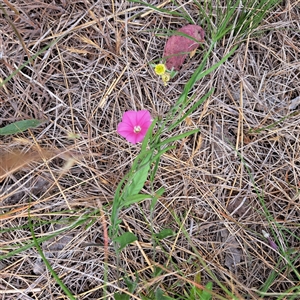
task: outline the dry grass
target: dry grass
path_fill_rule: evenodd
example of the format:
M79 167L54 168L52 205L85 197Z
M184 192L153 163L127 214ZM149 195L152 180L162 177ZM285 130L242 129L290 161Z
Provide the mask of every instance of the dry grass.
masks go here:
M20 150L24 153L40 151L41 158L28 161L22 169L8 174L0 184L1 217L0 254L4 255L33 240L28 225L28 208L33 219L36 237L45 237L67 226L89 213L98 210L86 223L41 244L42 249L55 271L73 294L79 299L102 299L104 282L104 226L109 220L111 204L116 186L128 170L141 146L129 146L116 132L116 127L124 111L131 109L148 109L153 116L163 116L173 105L201 59L202 50L186 63L176 78L165 88L150 68L149 63L161 57L166 38L155 35L169 29L175 29L186 23L185 19L157 12L151 12L143 16L136 14L148 12L146 8L123 0L83 1L30 1L20 0L12 5L20 14L5 6L9 19L21 35L25 49L7 19L0 18L1 62L0 76L3 80L32 55L57 37L61 37L58 43L42 54L9 81L0 91L0 126L27 118L48 119L44 125L19 135L0 138L0 150L6 153ZM203 259L215 277L240 299L259 299L257 292L274 269L280 271L268 289L268 299L277 299L275 295L297 285L298 279L294 270L299 271L299 213L300 159L299 120L297 99L300 95L299 69L300 65L300 14L299 1L288 1L268 17L257 31L242 43L234 55L216 71L203 79L192 89L198 100L213 86L216 90L206 103L173 131L172 136L194 128L201 128L200 134L176 143L176 148L162 157L155 184L166 188L166 193L159 199L152 221L148 200L122 211L123 228L133 231L140 243L129 245L121 254L122 271L118 271L115 252L109 247L108 260L108 292L112 293L125 286L116 280L125 271L129 277L139 276L135 299L157 286L164 290L181 295L190 289L189 281L195 281L195 274L201 273L201 285L213 280L199 261ZM34 246L1 261L0 299L67 299L45 267ZM151 243L151 231L158 232L164 228L171 228L178 234L162 241L155 251ZM231 41L229 37L219 43L207 65L211 65L222 58ZM196 7L190 2L180 1L183 10L197 23L201 24ZM281 248L281 252L274 251L262 235L262 230L267 231ZM156 262L169 270L152 279L152 270ZM281 253L291 249L296 251L288 257L293 260L294 271L287 266L287 258ZM213 293L225 296L223 292L214 282ZM172 10L173 4L169 3L164 7Z

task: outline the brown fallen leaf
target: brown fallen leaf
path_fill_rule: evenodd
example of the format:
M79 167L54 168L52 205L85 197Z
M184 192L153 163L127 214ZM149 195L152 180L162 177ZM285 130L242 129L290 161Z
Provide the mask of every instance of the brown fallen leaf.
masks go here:
M0 179L6 175L14 172L20 169L28 164L33 161L37 159L38 156L37 153L27 152L28 153L23 153L19 150L15 150L11 152L1 153L0 156Z
M191 38L184 36L178 35L174 35L169 38L165 46L164 53L164 58L166 58L166 65L169 71L173 69L178 71L184 62L184 61L188 54L196 50L199 46L199 42L203 42L205 34L204 30L198 25L187 25L178 30L178 32L183 33L191 37Z
M19 170L27 167L29 163L42 161L43 158L48 159L54 155L55 151L46 149L41 149L41 152L34 149L32 149L24 153L21 150L15 149L8 152L4 152L0 153L0 181L9 175Z

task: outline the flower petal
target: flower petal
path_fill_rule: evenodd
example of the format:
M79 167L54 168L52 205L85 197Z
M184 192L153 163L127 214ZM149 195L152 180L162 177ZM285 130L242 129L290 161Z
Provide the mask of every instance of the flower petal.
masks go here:
M140 138L139 139L140 135L139 134L133 133L134 134L130 134L125 137L127 141L131 142L131 143L135 144L139 142L144 138L143 136Z
M146 120L141 121L139 124L142 129L146 128L146 130L149 128L152 122L151 118L150 120L146 119Z
M159 64L155 66L155 72L157 75L161 75L165 74L166 70L166 68L164 64Z
M145 137L146 131L145 134L142 134L142 130L139 134L136 134L135 139L136 143L143 141L143 140Z
M122 121L124 123L130 124L133 127L138 125L137 122L137 113L138 112L130 110L132 111L128 111L123 114Z
M125 134L129 133L131 133L129 134L134 133L134 128L130 125L126 123L122 122L118 124L117 131L120 135L125 136Z
M140 125L141 127L141 124L148 123L146 122L151 121L151 116L148 110L140 110L142 111L137 111L136 120L139 126Z
M147 131L151 124L151 116L148 110L142 110L140 111L128 111L124 113L122 118L122 122L118 124L117 131L120 135L126 138L126 140L134 144L141 142L144 138L147 132ZM134 128L137 126L141 127L141 131L139 132L134 132Z

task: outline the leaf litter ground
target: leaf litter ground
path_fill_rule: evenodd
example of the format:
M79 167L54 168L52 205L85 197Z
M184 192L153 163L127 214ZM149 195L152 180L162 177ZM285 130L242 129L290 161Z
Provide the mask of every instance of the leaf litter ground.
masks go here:
M105 221L109 220L111 203L117 185L129 169L133 160L139 152L139 145L130 145L115 131L125 111L148 109L153 117L165 115L173 105L202 58L201 46L194 57L186 60L178 75L165 87L149 65L161 59L167 37L160 34L187 25L184 18L153 11L138 4L125 1L59 1L29 2L20 0L12 6L21 14L4 5L9 18L19 32L26 47L25 51L14 30L5 18L1 18L1 80L5 79L31 55L41 49L54 39L61 36L59 42L25 67L0 90L0 127L24 119L49 120L39 127L17 135L1 137L0 141L4 170L0 168L1 233L0 290L2 299L57 299L65 296L47 270L34 246L25 247L32 242L28 218L29 206L36 238L50 237L40 245L47 259L63 282L78 299L99 299L103 296L105 251L104 246ZM201 133L176 143L176 148L163 155L155 182L156 188L163 187L167 190L158 201L152 221L150 217L150 204L146 201L122 210L123 230L134 232L139 242L127 247L121 253L120 265L132 280L138 273L139 281L135 294L137 299L156 287L182 295L191 288L186 280L197 281L204 285L212 278L199 262L200 255L218 280L241 299L258 297L258 289L270 293L269 299L296 286L299 279L299 189L300 185L299 116L299 23L300 17L299 2L288 2L271 13L264 22L219 69L202 79L192 90L198 100L214 86L215 92L203 105L171 133L177 135L198 127ZM108 249L108 292L113 293L125 284L116 280L121 276L113 248ZM220 60L232 41L229 37L219 42L208 63L208 67ZM205 29L196 7L191 2L179 1L182 11ZM160 245L153 248L151 234L170 227L177 235L163 240ZM161 277L151 278L154 261L169 270ZM266 231L284 252L274 251L261 231ZM214 283L213 292L224 296L223 291ZM77 227L71 225L86 217L86 221ZM172 10L174 5L168 2L164 8ZM209 36L206 32L204 47L208 46ZM13 159L22 152L24 160ZM86 216L98 209L98 213ZM270 277L272 281L264 288Z

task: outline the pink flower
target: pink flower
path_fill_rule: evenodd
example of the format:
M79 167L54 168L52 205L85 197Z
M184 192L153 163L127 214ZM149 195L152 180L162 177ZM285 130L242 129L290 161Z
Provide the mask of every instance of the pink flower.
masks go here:
M128 111L124 113L122 118L122 122L118 124L117 132L122 136L126 138L131 143L135 144L142 141L143 140L145 136L147 131L151 124L151 116L148 110L142 110L140 111Z

